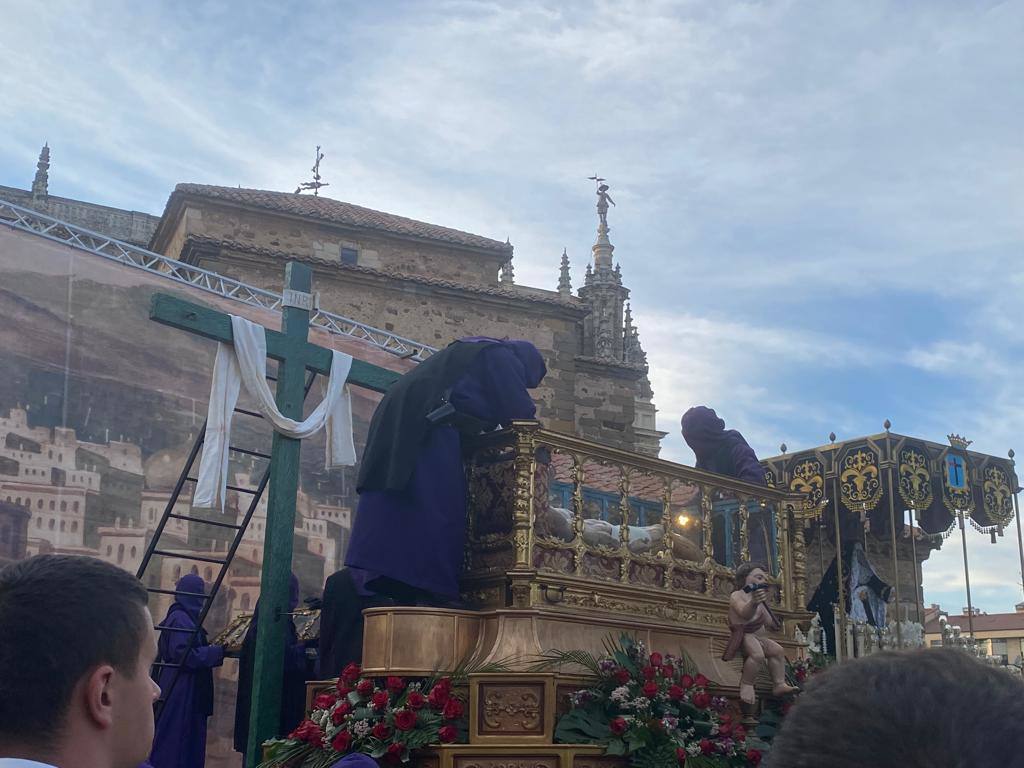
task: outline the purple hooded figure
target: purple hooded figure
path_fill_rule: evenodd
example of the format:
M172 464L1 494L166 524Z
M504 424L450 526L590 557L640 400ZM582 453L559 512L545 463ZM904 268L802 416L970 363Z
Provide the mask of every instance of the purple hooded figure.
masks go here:
M696 455L696 468L735 478L758 485L766 485L764 471L755 453L740 433L735 430L726 430L724 420L718 417L714 410L705 406L697 406L689 409L681 419L682 435Z
M179 668L161 667L157 679L165 701L157 721L153 747L149 763L155 768L200 768L204 765L208 718L213 712L213 668L223 664L224 650L222 646L209 644L205 632L200 628L193 642L191 632L162 630L158 643L158 661L183 665ZM178 581L175 591L179 593L160 626L181 630L195 629L204 602L205 584L199 575L187 574Z
M346 559L357 585L404 602L443 602L459 599L458 576L463 559L467 490L461 452L461 436L476 434L516 420L533 418L537 410L528 390L537 387L547 372L544 361L536 347L528 341L471 337L451 344L403 376L386 395L374 414L360 472L358 507Z
M295 624L291 616L287 616L285 641L283 674L277 735L284 735L292 731L305 716L305 684L312 670L307 659L305 642L299 640ZM244 766L250 721L252 688L255 662L255 651L260 604L258 600L249 627L244 639L239 660L239 670L234 729L234 744L236 751L242 753ZM296 575L292 572L290 579L288 612L294 612L300 603L300 586Z

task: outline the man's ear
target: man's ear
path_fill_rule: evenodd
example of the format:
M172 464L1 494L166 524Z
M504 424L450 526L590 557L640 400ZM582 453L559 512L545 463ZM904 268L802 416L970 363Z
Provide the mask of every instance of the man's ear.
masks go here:
M83 693L86 715L92 724L97 728L104 729L111 727L113 720L113 713L114 693L112 689L115 677L113 667L109 665L102 665L93 669L85 679L83 687Z

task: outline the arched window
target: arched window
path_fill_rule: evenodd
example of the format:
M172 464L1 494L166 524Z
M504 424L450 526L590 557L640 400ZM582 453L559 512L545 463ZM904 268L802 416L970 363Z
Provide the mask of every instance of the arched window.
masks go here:
M320 543L318 546L319 550L319 554L321 554L321 556L324 552L324 548L323 543Z
M190 573L193 575L198 575L198 566L194 564L191 568Z
M106 551L106 555L109 557L112 553L112 545L107 545Z
M257 560L258 558L258 550L254 547L252 551L252 556L253 560Z
M117 554L117 563L119 564L123 563L125 548L124 544L119 544Z
M74 500L73 504L72 509L75 513L79 511L79 502Z
M55 503L52 499L49 502L49 511L55 511Z
M60 511L62 512L66 512L67 510L67 503L65 500L61 500L63 501L60 501Z
M42 518L40 517L36 519L36 528L41 530L42 526Z
M16 505L21 506L22 502L22 501L21 497L17 497L15 503Z
M55 527L55 521L54 517L49 519L48 528L49 530L53 531Z
M42 509L43 507L43 501L40 497L40 499L37 499L37 509Z
M241 600L241 610L246 611L250 609L251 601L249 593L243 593Z
M64 532L66 528L66 521L61 519L60 524L60 532Z
M174 579L176 583L180 578L181 576L181 565L176 565L174 571Z
M137 548L136 546L132 546L130 550L130 557L134 559L137 555Z
M206 582L209 583L211 582L213 577L212 574L212 567L207 567L204 572L204 577Z
M78 522L76 521L72 521L71 528L71 532L77 532L78 528Z

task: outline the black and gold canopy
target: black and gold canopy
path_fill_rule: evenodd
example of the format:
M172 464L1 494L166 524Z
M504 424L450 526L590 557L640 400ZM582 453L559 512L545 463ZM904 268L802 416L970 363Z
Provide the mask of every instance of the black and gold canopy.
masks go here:
M913 509L917 523L927 534L946 534L955 523L957 511L961 511L976 529L987 533L1008 524L1014 513L1013 494L1019 488L1013 461L967 450L965 441L955 436L945 445L888 432L770 458L762 461L769 484L804 494L810 507L821 508L826 502L830 510L837 498L844 518L869 519L871 532L881 536L889 531L891 497L898 524L902 526L903 510Z

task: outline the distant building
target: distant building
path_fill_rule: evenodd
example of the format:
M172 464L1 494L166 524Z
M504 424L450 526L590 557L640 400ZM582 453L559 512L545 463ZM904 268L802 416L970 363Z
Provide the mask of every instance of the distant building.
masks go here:
M972 617L974 634L986 655L1000 658L1003 665L1021 666L1024 661L1024 601L1016 604L1014 613L985 614L975 609L975 615L970 617L965 607L961 615L950 615L933 603L925 612L928 620L925 626L925 641L928 646L938 646L942 644L942 639L939 618L945 616L950 625L959 627L962 636L969 635Z

